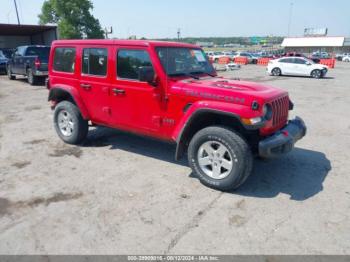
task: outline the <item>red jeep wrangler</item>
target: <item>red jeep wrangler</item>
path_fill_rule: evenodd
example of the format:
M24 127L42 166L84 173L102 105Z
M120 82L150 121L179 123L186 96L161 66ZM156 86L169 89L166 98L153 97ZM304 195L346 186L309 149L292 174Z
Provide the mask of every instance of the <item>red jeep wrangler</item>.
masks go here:
M54 110L54 125L58 135L65 142L71 144L79 144L87 137L89 120L94 125L106 126L171 142L177 144L176 159L178 159L187 151L189 164L200 181L206 185L221 190L230 190L239 187L247 178L252 170L253 156L272 157L291 151L295 143L305 135L306 129L304 122L299 118L288 121L288 112L294 107L286 91L254 83L219 78L201 48L190 44L149 41L91 40L54 41L51 49L49 65L49 78L47 84L49 91L49 99Z

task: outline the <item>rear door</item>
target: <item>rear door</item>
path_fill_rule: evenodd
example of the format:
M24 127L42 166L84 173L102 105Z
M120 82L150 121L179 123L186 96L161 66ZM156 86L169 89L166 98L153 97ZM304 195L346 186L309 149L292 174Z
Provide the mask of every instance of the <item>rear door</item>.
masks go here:
M90 115L91 121L101 124L108 124L110 116L109 98L110 78L109 65L110 61L109 57L111 54L111 46L84 46L79 48L79 64L80 70L79 91Z

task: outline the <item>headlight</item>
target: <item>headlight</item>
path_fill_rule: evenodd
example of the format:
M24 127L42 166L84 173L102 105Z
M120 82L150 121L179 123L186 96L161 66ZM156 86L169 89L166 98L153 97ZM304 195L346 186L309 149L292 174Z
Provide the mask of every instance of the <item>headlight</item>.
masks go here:
M263 107L263 115L264 119L269 120L271 120L272 116L272 108L270 104L265 104Z

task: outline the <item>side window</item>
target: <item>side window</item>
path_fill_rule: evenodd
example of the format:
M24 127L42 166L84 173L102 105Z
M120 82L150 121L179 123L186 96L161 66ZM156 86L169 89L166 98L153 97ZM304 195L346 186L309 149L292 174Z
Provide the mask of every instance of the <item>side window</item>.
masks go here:
M123 49L118 51L117 58L117 75L119 78L138 80L139 68L143 66L148 66L152 67L152 65L148 52L144 50L129 50Z
M291 59L282 59L278 62L283 63L289 63L290 61L289 60Z
M60 48L62 47L59 47L55 49L54 56L53 67L54 71L73 73L75 68L75 64L76 52L75 48L70 48L66 47Z
M291 58L286 59L287 61L287 63L295 63L295 59Z
M85 48L87 49L83 49L82 66L82 74L94 75L95 76L106 76L107 74L107 67L108 53L106 48Z
M302 59L297 58L293 60L296 62L294 63L299 64L306 64L306 61Z
M19 47L16 49L15 56L23 56L24 47Z

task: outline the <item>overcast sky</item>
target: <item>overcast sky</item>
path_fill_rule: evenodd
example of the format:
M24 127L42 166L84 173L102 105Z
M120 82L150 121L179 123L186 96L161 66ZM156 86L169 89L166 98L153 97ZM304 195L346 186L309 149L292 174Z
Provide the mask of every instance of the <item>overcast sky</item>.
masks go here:
M287 35L289 15L291 3L293 3L293 9L291 23L291 35L301 36L305 27L329 27L329 35L340 36L350 36L350 0L344 0L250 0L217 0L137 0L93 0L94 7L93 15L100 20L102 26L113 26L114 32L113 37L124 38L130 35L136 35L140 37L155 38L176 37L177 28L181 28L182 37L191 36L254 36L277 35L282 36ZM21 24L37 24L43 0L17 0ZM13 0L0 0L0 23L17 23Z

